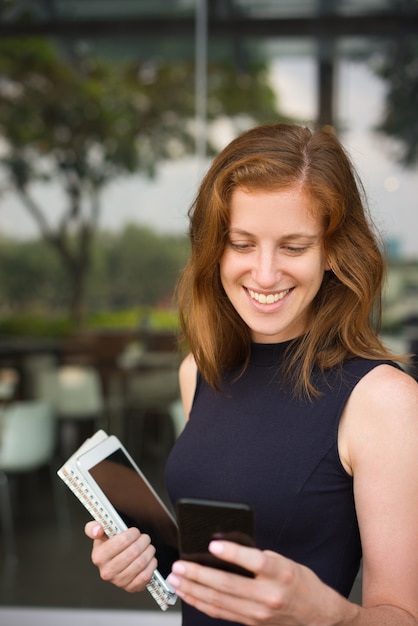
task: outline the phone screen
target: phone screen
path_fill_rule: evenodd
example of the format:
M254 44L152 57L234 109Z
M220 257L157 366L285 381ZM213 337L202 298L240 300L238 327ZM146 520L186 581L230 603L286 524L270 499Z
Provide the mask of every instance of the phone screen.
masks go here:
M128 528L134 526L144 533L148 534L156 550L156 556L160 573L166 578L170 572L172 564L178 557L178 535L176 523L145 479L135 469L122 449L118 449L87 470L91 475L105 495L112 504Z
M179 538L180 558L197 562L201 564L252 577L252 573L245 569L217 558L208 551L208 545L214 539L223 539L249 546L255 546L254 533L254 515L252 509L246 504L226 502L186 499L181 499L177 504L177 515L179 527Z

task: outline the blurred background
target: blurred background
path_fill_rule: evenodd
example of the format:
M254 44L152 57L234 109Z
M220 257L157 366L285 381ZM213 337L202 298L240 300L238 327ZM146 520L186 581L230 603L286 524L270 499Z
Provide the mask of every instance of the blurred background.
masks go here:
M211 158L238 133L258 123L283 121L332 126L345 145L365 185L371 216L381 233L389 261L382 336L396 351L418 353L418 4L417 0L84 0L0 0L0 594L0 607L49 607L159 610L148 594L131 596L101 581L90 561L90 544L81 531L88 515L55 476L56 469L97 427L119 436L164 499L164 462L183 425L176 372L182 355L178 343L178 319L173 297L176 280L188 257L187 212Z

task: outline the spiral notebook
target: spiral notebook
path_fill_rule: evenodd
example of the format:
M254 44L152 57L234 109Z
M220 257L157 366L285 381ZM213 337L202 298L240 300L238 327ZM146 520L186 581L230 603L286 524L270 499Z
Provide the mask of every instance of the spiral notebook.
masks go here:
M57 472L59 476L89 512L94 519L101 524L106 533L110 537L132 526L136 526L141 532L149 534L156 551L158 566L147 588L161 609L165 610L176 602L177 597L166 579L171 570L171 565L178 557L178 533L175 519L117 437L108 435L105 431L99 430L78 449Z

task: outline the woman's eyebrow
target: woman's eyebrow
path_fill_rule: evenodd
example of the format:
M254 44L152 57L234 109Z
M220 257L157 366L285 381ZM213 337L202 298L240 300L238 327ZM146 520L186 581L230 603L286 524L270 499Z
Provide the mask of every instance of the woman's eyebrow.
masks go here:
M301 232L295 232L282 235L279 239L280 241L284 241L301 239L314 242L321 238L321 233L314 233L316 234ZM231 234L247 236L255 236L255 234L240 228L232 228L227 231Z
M313 234L311 233L297 232L295 233L290 233L285 235L280 238L282 240L294 240L301 239L314 242L321 238L322 233L317 233Z

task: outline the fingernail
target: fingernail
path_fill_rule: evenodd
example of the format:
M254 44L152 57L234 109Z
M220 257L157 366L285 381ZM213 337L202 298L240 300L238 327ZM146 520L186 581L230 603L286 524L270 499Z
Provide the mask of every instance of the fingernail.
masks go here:
M217 541L213 541L209 543L209 551L217 555L222 554L223 550L224 552L224 547L222 543Z
M95 538L99 533L101 530L101 526L98 524L92 528L92 533Z
M170 575L167 578L167 582L174 588L176 588L180 583L180 581L178 577L172 574L168 574Z
M186 574L185 573L186 570L185 567L182 563L179 562L175 562L172 567L172 571L180 575Z

